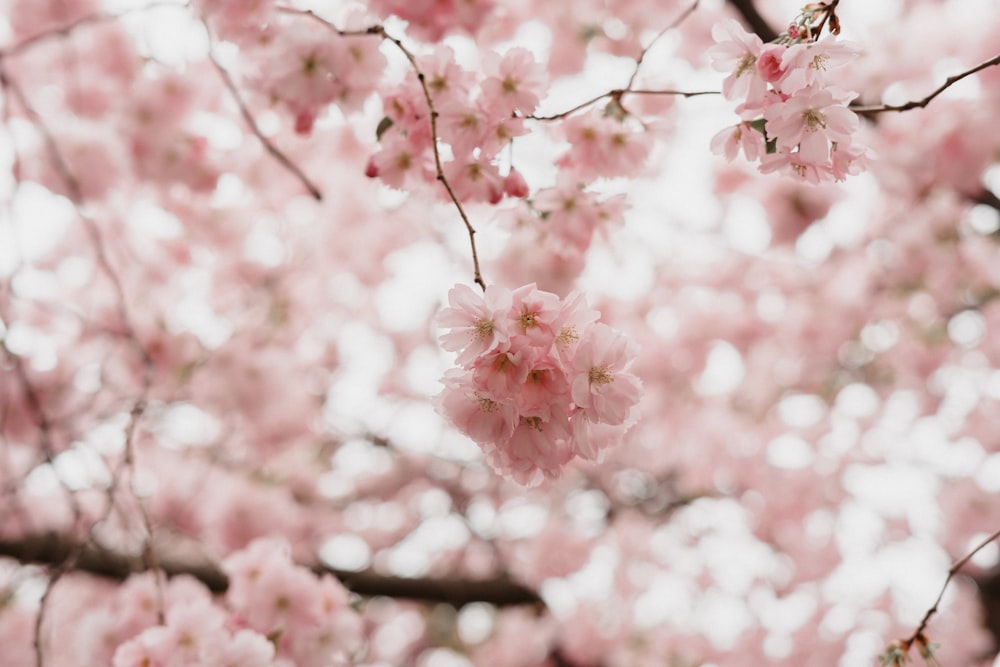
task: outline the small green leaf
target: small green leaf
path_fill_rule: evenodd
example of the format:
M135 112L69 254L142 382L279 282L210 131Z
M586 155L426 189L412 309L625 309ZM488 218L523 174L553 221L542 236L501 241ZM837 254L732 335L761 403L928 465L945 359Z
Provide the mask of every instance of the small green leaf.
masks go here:
M379 123L376 129L376 139L380 141L384 133L394 125L394 123L392 119L388 117L384 117Z
M766 154L772 154L776 153L776 139L770 139L766 141Z
M766 137L767 136L766 129L766 120L763 118L759 118L747 123L750 127L758 131Z

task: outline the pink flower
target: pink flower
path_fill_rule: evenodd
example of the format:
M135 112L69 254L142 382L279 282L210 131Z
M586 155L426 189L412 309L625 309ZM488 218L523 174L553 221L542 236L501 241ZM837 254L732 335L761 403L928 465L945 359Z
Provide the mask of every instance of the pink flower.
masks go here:
M755 34L746 32L737 21L730 19L712 27L712 36L717 43L708 52L713 62L713 68L719 71L729 73L722 85L723 94L728 100L739 101L745 100L747 104L755 105L762 101L766 90L766 81L760 77L756 65L757 60L763 48L763 41Z
M602 176L633 176L645 167L651 143L647 134L640 125L633 126L614 117L603 115L596 110L590 113L572 117L562 125L571 149L558 161L559 166L570 167L583 178Z
M495 54L486 57L485 70L489 77L482 84L482 94L487 107L497 106L507 109L516 109L526 114L533 112L538 104L540 94L546 83L545 68L536 62L531 52L524 48L516 47L509 50L501 57Z
M745 121L736 125L723 129L712 138L710 145L712 152L723 155L727 160L732 161L738 154L742 150L746 159L750 161L756 161L766 154L766 142L763 133L756 130Z
M527 486L537 485L545 478L556 478L562 467L574 457L568 420L565 413L554 412L549 420L545 420L540 417L522 417L509 440L504 446L487 452L487 460L494 469L513 478L517 482Z
M510 196L521 198L526 197L529 193L529 187L522 174L516 169L512 167L503 182L504 193Z
M604 452L620 443L627 430L633 425L636 420L633 409L624 423L617 425L613 425L602 423L595 423L588 418L586 411L579 410L570 419L573 434L574 444L576 455L587 460L599 462L603 459Z
M772 154L766 155L762 158L759 171L765 174L780 171L793 175L811 184L817 184L823 181L833 180L833 174L828 160L809 161L797 151L782 150Z
M178 646L178 638L175 630L165 626L156 626L147 629L140 634L119 646L115 652L112 663L113 667L164 667L171 663Z
M571 389L574 403L585 412L590 421L615 425L624 423L632 407L637 404L641 394L641 385L639 379L626 371L634 356L629 350L627 339L606 325L598 323L589 328L587 337L580 343L572 362L573 374Z
M470 155L468 159L458 160L447 163L444 168L449 183L458 198L464 201L483 201L493 204L499 203L503 196L503 179L500 175L496 165L481 155L478 160Z
M585 296L580 292L573 292L564 299L555 323L558 332L555 339L555 348L556 352L564 362L568 362L576 350L582 334L601 316L598 312L588 307Z
M832 142L850 142L859 125L858 117L846 106L855 96L835 89L822 89L810 87L801 90L783 103L769 105L764 113L768 137L776 140L778 150L791 149L808 137L812 138L809 147L817 150L819 143ZM818 161L820 157L814 149L805 159ZM825 152L828 158L828 147Z
M513 406L493 399L475 388L470 373L454 369L446 374L442 381L445 388L435 399L435 408L453 425L483 447L503 447L509 439L517 422L516 412Z
M502 351L481 356L473 363L473 380L475 387L490 397L506 402L513 401L520 387L526 380L534 362L537 352L531 347L525 346L519 348L516 352Z
M531 283L515 290L512 294L512 306L508 315L508 325L512 338L521 336L528 339L531 345L538 347L546 347L554 341L556 333L555 324L559 314L559 297L549 292L538 290L535 284Z
M227 641L207 646L204 655L205 664L218 665L238 665L242 667L270 667L274 658L274 644L263 635L248 629L240 629Z
M425 82L437 107L447 100L467 101L474 77L472 73L457 64L454 51L450 47L443 45L438 45L430 55L419 58L421 68L425 75Z
M548 421L552 416L553 406L566 405L569 389L566 376L557 359L550 356L545 356L535 360L514 397L514 402L519 414L523 417L538 417Z
M794 94L808 86L824 83L826 72L830 69L844 65L857 57L861 49L854 43L837 40L829 35L817 41L795 44L784 50L781 65L787 71L780 83L780 90L787 94Z
M404 136L398 132L387 132L380 143L380 149L370 160L365 172L369 177L378 176L386 184L397 189L404 189L408 183L415 179L419 181L430 178L432 173L428 158L421 147L415 147L410 136Z
M770 44L763 47L756 63L757 70L762 79L773 84L779 81L787 73L787 67L782 65L782 58L786 50L786 46Z
M437 317L440 324L453 329L440 337L446 349L461 350L460 362L464 368L447 371L442 381L444 388L434 400L435 408L446 420L477 443L494 471L530 486L557 476L564 465L577 455L595 459L603 448L618 441L630 424L624 423L638 399L639 380L626 371L632 357L624 338L605 325L593 324L601 315L588 307L582 293L571 293L564 301L554 294L538 290L534 283L510 291L490 287L483 298L468 287L455 287L449 294L450 305Z
M507 316L512 306L512 295L508 289L490 285L482 295L466 285L457 285L448 292L449 307L440 311L437 317L437 326L451 330L442 334L439 339L443 348L449 351L459 351L458 364L465 365L485 353L506 345L508 338L508 323Z

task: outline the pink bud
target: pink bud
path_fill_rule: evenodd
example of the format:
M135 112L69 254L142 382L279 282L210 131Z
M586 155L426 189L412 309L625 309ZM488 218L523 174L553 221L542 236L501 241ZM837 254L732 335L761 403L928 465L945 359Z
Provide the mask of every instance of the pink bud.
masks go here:
M509 173L504 179L503 188L505 193L513 197L524 197L528 195L529 191L528 185L519 171L512 167Z
M295 117L295 124L294 129L297 134L304 135L310 134L314 124L316 116L314 112L310 110L305 110L297 113Z
M766 45L762 50L756 61L756 66L761 78L770 83L775 83L785 76L786 70L781 67L782 57L785 51L785 47L780 45Z

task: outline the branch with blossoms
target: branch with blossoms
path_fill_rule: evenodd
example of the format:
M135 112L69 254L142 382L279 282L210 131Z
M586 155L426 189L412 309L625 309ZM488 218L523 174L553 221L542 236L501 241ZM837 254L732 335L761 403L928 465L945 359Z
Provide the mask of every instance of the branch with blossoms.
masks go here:
M807 4L800 14L775 41L765 44L758 35L746 32L734 19L713 27L712 34L717 43L710 51L714 69L728 74L721 87L724 98L738 103L735 110L740 118L739 123L718 133L711 141L712 150L732 161L741 151L747 160L758 163L760 173L784 172L814 184L829 180L842 180L865 169L868 149L853 142L860 123L848 105L858 94L834 87L826 81L826 71L849 63L861 51L855 44L833 40L840 27L835 12L837 2ZM829 35L820 39L823 28L829 29Z
M438 126L439 112L435 105L427 79L413 51L406 47L400 39L387 32L383 25L375 25L356 30L348 30L342 29L310 10L302 10L285 6L278 6L279 12L304 16L318 22L341 37L361 36L365 35L376 36L393 44L407 60L418 81L426 107L430 134L429 141L434 163L436 181L441 183L451 203L455 206L468 234L473 265L473 280L481 289L486 290L486 284L482 276L475 238L476 232L461 201L444 169L439 144L440 140ZM371 162L366 172L371 176L378 175L378 170ZM387 128L390 124L380 126L379 137Z
M879 657L882 667L901 667L910 661L910 651L915 648L928 665L935 666L940 665L934 654L939 645L930 641L927 634L927 626L934 615L938 612L940 604L951 581L966 564L978 553L1000 537L1000 530L997 530L982 541L963 557L953 563L949 569L946 578L938 595L932 606L927 610L919 624L912 634L905 638L892 641L886 648L885 652Z

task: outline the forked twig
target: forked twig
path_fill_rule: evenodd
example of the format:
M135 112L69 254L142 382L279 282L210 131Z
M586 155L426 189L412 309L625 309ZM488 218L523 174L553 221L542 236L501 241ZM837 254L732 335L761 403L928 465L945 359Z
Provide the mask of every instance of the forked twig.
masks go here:
M873 115L885 112L902 112L917 108L924 108L933 100L954 84L980 71L990 67L1000 65L1000 54L999 54L961 73L948 77L942 85L923 98L898 105L879 105L851 107L851 110L860 115Z
M216 70L237 106L243 119L249 128L270 155L287 170L296 177L316 200L322 200L322 192L288 156L282 151L267 137L261 131L255 119L243 99L229 72L219 62L210 47L209 49L208 58Z
M947 576L937 597L932 606L927 610L916 629L909 637L891 642L882 658L883 665L901 665L908 661L910 648L916 646L924 659L933 660L934 645L931 644L925 631L931 619L939 611L939 606L950 583L963 566L980 551L995 540L1000 537L1000 529L983 539L974 549L952 564L948 571Z

